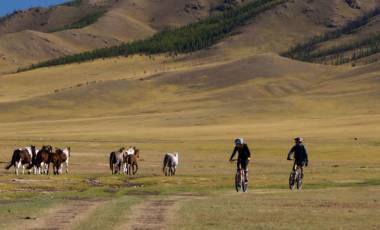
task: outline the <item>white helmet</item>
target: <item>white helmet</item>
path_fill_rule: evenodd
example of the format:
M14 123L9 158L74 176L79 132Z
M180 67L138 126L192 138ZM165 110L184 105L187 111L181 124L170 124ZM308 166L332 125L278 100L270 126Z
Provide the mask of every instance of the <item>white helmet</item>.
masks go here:
M235 146L239 144L244 144L244 139L242 138L236 138L234 141Z

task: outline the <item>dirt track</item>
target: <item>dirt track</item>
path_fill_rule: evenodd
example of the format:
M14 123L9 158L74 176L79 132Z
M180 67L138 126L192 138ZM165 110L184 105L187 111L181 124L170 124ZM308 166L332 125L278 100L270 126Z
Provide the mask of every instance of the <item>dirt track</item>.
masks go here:
M32 230L60 230L73 229L75 225L84 219L91 215L92 212L96 210L96 208L105 202L100 200L96 200L88 201L81 200L79 201L70 201L69 204L55 208L49 210L49 212L41 218L34 220L24 220L26 221L30 221L29 223L25 223L25 229Z

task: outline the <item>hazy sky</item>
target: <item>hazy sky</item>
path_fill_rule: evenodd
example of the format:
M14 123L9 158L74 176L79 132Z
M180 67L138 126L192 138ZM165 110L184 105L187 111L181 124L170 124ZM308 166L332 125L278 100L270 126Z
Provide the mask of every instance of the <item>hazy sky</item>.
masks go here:
M54 5L65 2L67 2L70 0L0 0L0 16L3 16L16 10L26 9L31 7L42 6L49 6Z

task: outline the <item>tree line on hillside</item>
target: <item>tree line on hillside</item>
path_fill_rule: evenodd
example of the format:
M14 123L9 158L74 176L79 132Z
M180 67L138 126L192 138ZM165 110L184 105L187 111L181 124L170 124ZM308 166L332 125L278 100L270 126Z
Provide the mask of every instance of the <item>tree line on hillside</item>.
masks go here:
M378 48L380 36L379 34L374 34L366 38L347 44L338 45L324 50L318 50L318 45L329 40L336 39L348 34L354 33L363 26L368 24L372 19L380 14L380 7L366 13L366 14L361 17L349 22L340 28L337 29L312 38L307 42L298 44L282 54L283 56L303 61L327 63L336 64L336 65L350 62L378 52ZM342 53L358 49L360 50L354 52L350 57Z
M81 5L83 0L71 0L71 1L60 4L63 6L68 6L73 7Z
M126 56L136 54L148 54L169 53L174 54L191 52L209 47L230 34L232 30L244 24L250 19L260 13L276 5L287 2L289 0L257 0L242 6L232 9L219 15L213 16L185 26L178 28L170 28L156 34L149 38L128 43L124 43L120 45L111 47L98 49L90 51L49 60L34 64L26 68L19 69L19 71L23 71L43 67L73 63L78 63L95 59L122 56Z
M65 25L64 27L57 29L49 31L50 32L54 32L66 30L72 29L76 29L83 28L90 25L94 23L107 12L105 11L99 11L85 16L78 21L74 23L69 25Z
M316 50L310 53L310 58L313 62L326 63L337 65L348 63L359 59L365 57L375 54L379 52L380 44L380 33L375 33L363 39L349 43L335 46L322 50Z

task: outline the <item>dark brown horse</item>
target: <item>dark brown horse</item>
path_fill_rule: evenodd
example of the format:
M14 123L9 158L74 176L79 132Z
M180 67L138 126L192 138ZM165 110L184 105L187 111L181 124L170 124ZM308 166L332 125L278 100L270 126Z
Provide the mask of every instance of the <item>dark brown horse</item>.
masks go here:
M53 165L53 169L54 175L58 175L60 174L62 170L61 171L62 163L67 161L67 157L63 150L59 148L56 148L54 152L51 155L51 162Z
M5 168L8 170L13 166L15 167L15 171L16 175L18 175L20 166L22 166L23 170L23 173L24 175L25 165L28 164L28 168L29 170L32 166L32 162L33 154L35 154L35 146L32 145L32 146L24 148L22 148L14 150L11 161L7 167Z
M122 171L123 156L125 148L123 147L118 150L120 151L115 151L110 153L109 159L109 163L112 174L116 174L119 173L119 175Z
M126 155L127 171L128 174L131 175L133 174L134 175L137 173L138 169L139 151L140 150L135 147L133 147L134 153L129 155Z
M45 145L39 150L35 159L33 163L33 166L36 166L37 171L40 172L42 168L42 172L48 174L51 160L51 156L53 152L52 149L53 148L49 145Z

